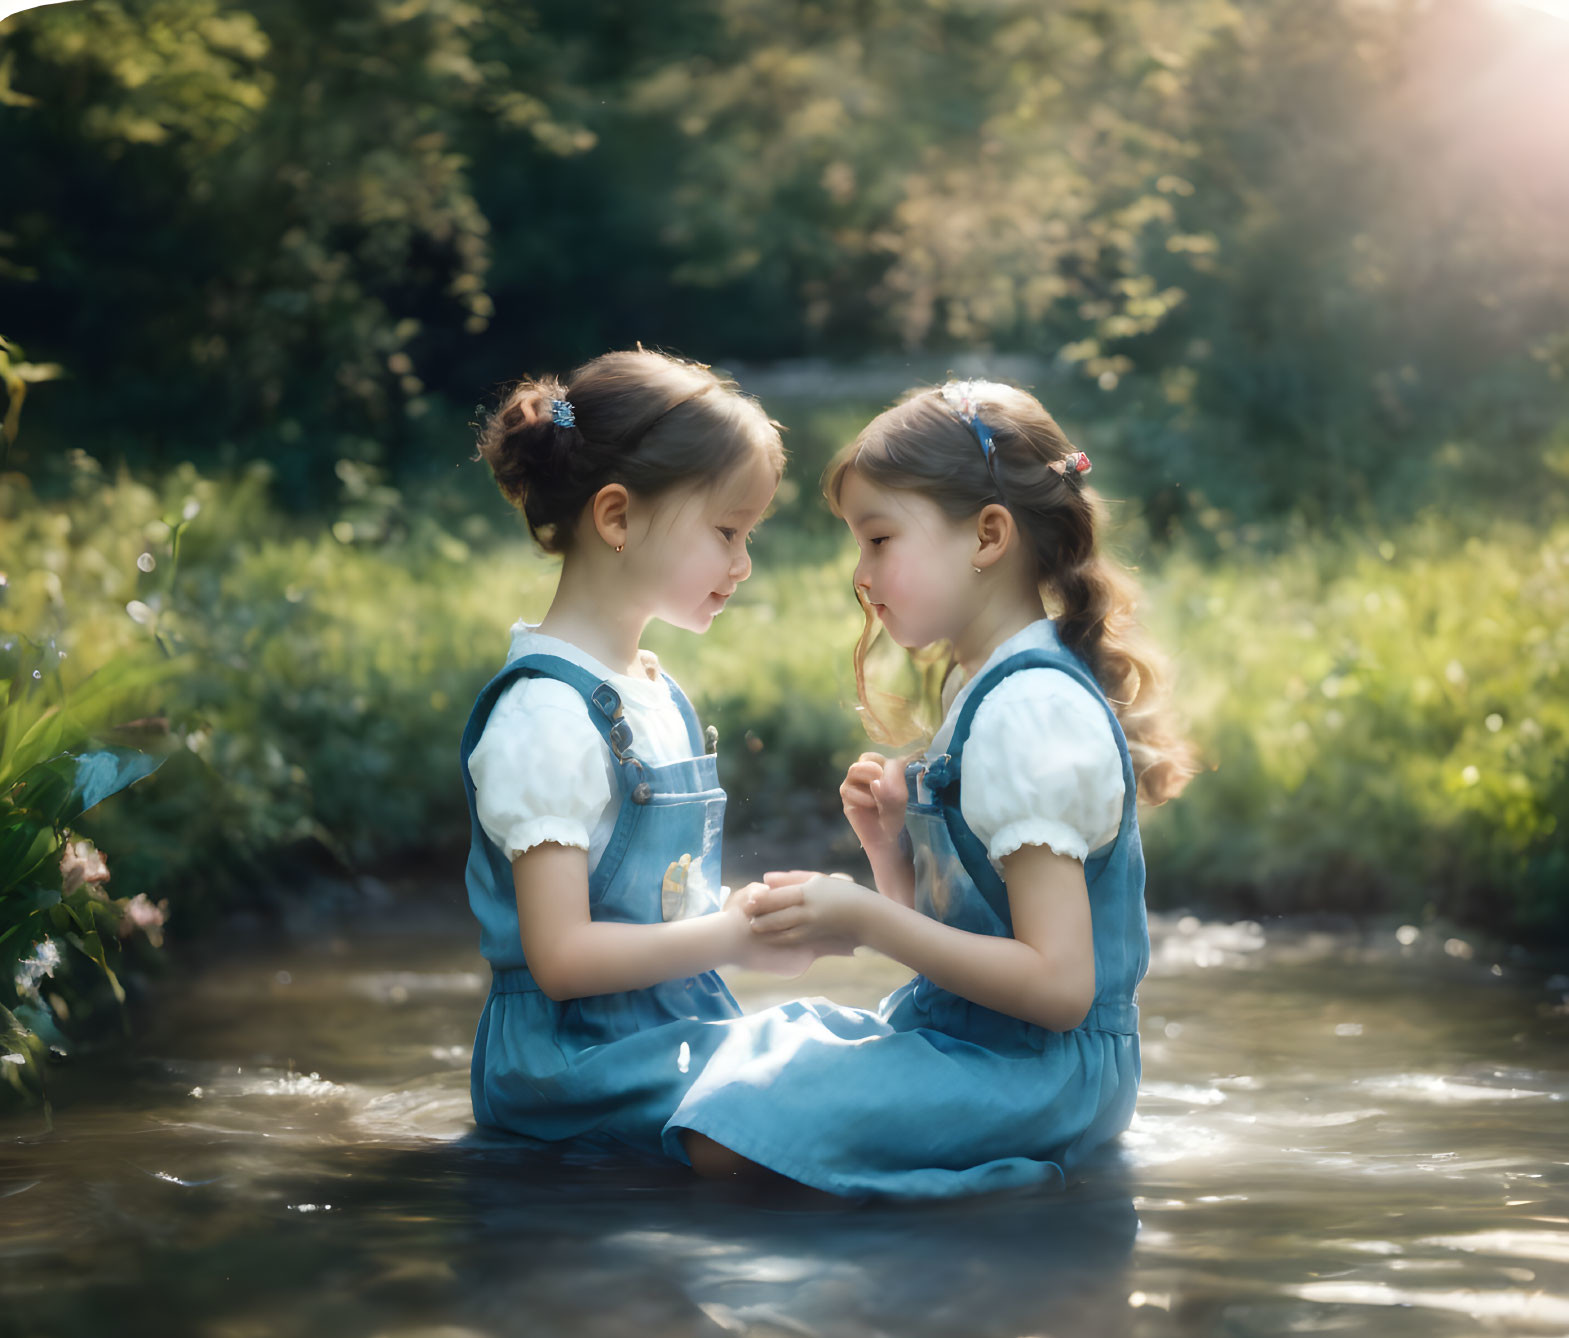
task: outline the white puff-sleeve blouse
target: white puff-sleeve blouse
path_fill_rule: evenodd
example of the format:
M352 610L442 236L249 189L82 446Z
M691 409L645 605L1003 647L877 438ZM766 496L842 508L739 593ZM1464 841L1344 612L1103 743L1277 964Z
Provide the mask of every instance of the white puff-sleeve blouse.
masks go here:
M1041 845L1080 861L1115 838L1120 824L1124 794L1121 758L1105 709L1089 691L1061 671L1043 668L1015 672L990 691L975 713L963 755L960 809L966 823L984 844L994 865L1024 845Z
M617 817L615 764L578 691L551 678L521 678L503 690L468 761L481 827L510 860L541 843L551 842L587 850L591 870L607 845ZM691 756L694 750L680 709L664 680L616 674L572 645L537 633L526 623L514 628L508 661L530 653L553 654L582 665L618 690L639 757L656 764ZM645 653L645 664L651 674L658 674L657 660Z

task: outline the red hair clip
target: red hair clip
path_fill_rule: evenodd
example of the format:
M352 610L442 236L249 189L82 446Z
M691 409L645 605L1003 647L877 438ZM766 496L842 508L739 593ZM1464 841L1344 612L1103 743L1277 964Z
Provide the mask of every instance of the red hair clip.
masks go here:
M1077 477L1091 472L1092 467L1088 456L1083 451L1074 451L1059 460L1050 462L1048 467L1065 478L1070 476Z

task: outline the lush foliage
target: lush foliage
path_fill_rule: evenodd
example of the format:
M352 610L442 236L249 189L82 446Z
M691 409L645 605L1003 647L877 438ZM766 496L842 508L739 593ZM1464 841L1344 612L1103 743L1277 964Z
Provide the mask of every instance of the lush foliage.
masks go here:
M344 517L328 527L303 525L268 508L265 468L256 465L226 484L177 470L157 490L124 477L109 482L89 457L77 456L75 496L61 505L42 505L17 475L0 482L0 520L31 560L14 578L0 625L47 628L85 666L112 664L151 633L176 658L166 704L182 747L133 808L100 815L95 832L115 851L117 876L156 888L180 887L189 923L215 895L273 874L280 850L363 869L424 848L452 849L466 839L467 819L456 769L456 742L475 693L504 657L510 623L545 612L555 569L520 539L496 542L478 520L465 540L426 514L400 511L395 537L345 488ZM733 785L779 794L811 783L848 734L841 666L828 648L849 644L858 618L846 607L844 575L815 570L763 574L696 654L687 637L653 639L729 741L726 776Z
M1178 802L1152 815L1146 826L1154 898L1165 903L1226 904L1266 913L1302 910L1399 911L1414 919L1433 912L1525 940L1569 938L1569 527L1560 522L1545 531L1499 522L1478 533L1432 515L1398 530L1343 535L1333 543L1300 544L1274 556L1202 564L1182 555L1163 563L1154 600L1181 651L1186 698L1211 767Z
M104 888L110 877L106 860L90 840L73 840L70 826L105 799L157 770L163 758L124 741L143 743L165 723L145 718L129 725L127 709L164 675L164 666L129 649L84 679L64 668L68 653L53 640L41 645L14 631L0 638L0 914L0 1096L39 1097L45 1092L44 1059L49 1050L65 1053L70 1045L59 1024L73 1015L93 1027L104 982L115 1004L124 1004L125 992L110 961L118 958L120 940L141 930L154 947L160 946L166 901L154 905L145 894L112 899ZM58 369L25 363L16 347L0 337L0 368L10 401L3 428L6 448L14 442L28 385L53 378ZM100 744L95 734L121 734L121 743ZM0 605L9 592L8 577L0 570ZM62 957L56 934L72 952ZM84 962L97 971L84 979Z
M1506 457L1516 477L1536 470L1535 446L1562 416L1569 321L1569 117L1566 25L1532 9L1477 0L1301 4L1288 0L1175 0L759 6L751 0L477 6L457 0L342 7L278 0L83 0L7 20L0 130L8 196L24 202L0 233L0 293L12 331L93 390L45 403L29 446L33 470L73 446L151 466L272 459L281 499L308 507L330 489L339 458L392 467L399 480L448 460L447 444L497 381L641 339L711 359L989 348L1027 351L1068 379L1127 459L1158 530L1183 512L1196 475L1211 501L1255 515L1422 503L1434 450L1450 439Z
M6 1080L0 1092L36 1096L45 1090L43 1061L48 1048L68 1052L70 1043L60 1026L69 1018L93 1028L106 991L115 1005L126 997L114 968L122 939L141 929L154 944L160 943L164 909L142 893L112 899L103 886L110 880L107 862L90 840L72 839L72 828L90 808L156 770L163 758L124 741L146 733L151 721L120 733L123 742L104 744L93 741L127 719L126 713L164 673L164 666L127 653L86 678L65 671L66 654L53 643L38 645L9 634L0 639L0 884L0 1075Z
M1306 532L1265 535L1273 551L1224 533L1182 543L1146 575L1162 636L1177 650L1186 706L1213 769L1148 822L1155 901L1282 911L1336 906L1422 915L1425 907L1506 933L1569 935L1565 756L1569 756L1569 532L1498 522L1474 531L1431 516L1402 528L1309 541ZM403 509L396 537L358 543L350 520L312 531L269 507L261 468L224 483L179 470L158 491L127 478L109 481L83 456L72 501L42 505L12 476L0 514L39 562L13 580L4 625L47 626L83 670L116 663L151 633L175 656L164 696L179 746L165 770L86 826L114 855L125 890L173 899L187 929L239 889L268 882L282 853L367 871L423 850L456 851L467 837L454 748L473 694L500 662L511 621L544 612L554 572L520 537L459 536L432 516ZM735 828L794 817L803 831L830 812L836 770L862 746L847 655L859 628L843 547L803 535L780 519L763 528L756 576L705 639L655 629L652 643L719 728Z

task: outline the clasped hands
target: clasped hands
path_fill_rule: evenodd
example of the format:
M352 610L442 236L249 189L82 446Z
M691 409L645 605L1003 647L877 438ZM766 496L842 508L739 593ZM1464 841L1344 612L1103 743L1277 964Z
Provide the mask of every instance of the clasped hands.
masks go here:
M744 904L753 932L767 943L780 946L809 945L819 954L849 954L865 940L869 921L881 900L880 893L858 884L845 875L802 870L766 872L762 884L749 886ZM897 844L898 835L903 829L907 799L903 760L865 752L848 769L840 791L845 816L873 862Z
M726 904L726 911L739 911L747 918L755 950L747 952L745 964L785 974L799 974L819 955L849 955L864 941L868 920L880 898L879 893L858 884L845 875L803 870L766 872L762 881L737 889ZM904 760L865 752L849 768L840 791L845 817L871 857L894 846L903 827L906 804Z
M864 906L864 899L878 896L841 875L824 875L811 871L794 870L765 873L764 880L736 889L725 906L727 912L740 914L747 922L741 965L785 976L799 975L820 955L851 955L860 941L858 910Z
M767 944L781 946L809 945L818 955L849 955L862 940L867 909L879 899L877 893L854 882L846 875L794 870L765 873L763 883L750 885L744 907L754 934Z

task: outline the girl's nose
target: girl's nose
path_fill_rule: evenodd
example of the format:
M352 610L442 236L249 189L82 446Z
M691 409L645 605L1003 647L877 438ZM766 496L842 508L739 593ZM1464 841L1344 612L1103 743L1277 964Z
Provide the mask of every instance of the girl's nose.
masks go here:
M752 563L749 550L743 547L731 565L730 572L733 579L738 583L745 580L750 576L752 569Z

